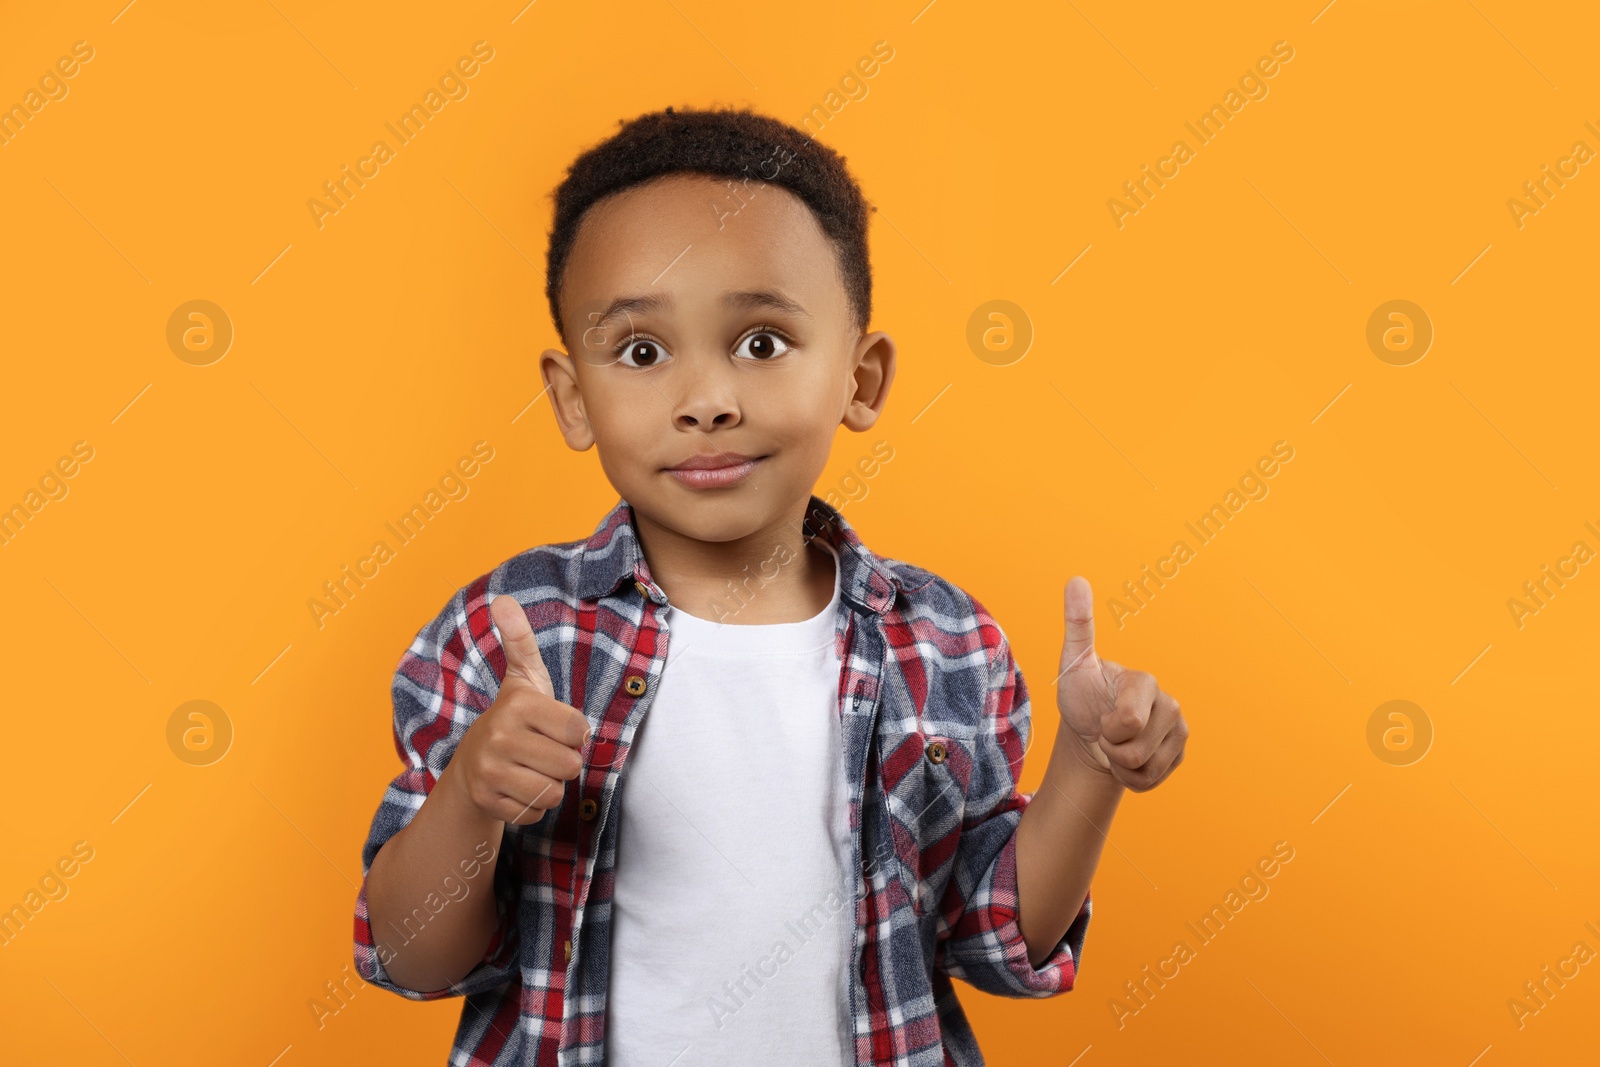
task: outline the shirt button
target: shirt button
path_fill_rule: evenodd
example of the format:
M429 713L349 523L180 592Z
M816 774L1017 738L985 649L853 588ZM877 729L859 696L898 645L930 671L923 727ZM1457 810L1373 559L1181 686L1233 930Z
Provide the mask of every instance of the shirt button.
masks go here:
M946 749L943 743L935 741L929 744L926 749L926 753L929 760L936 764L941 764L946 758Z
M632 675L627 678L625 682L625 689L628 694L636 697L644 693L646 689L646 681L644 677L639 675Z
M636 579L634 584L643 596L644 595L649 600L650 594L648 587L640 580Z
M564 943L564 952L566 960L570 962L572 955L572 944L571 940L566 940Z
M586 798L581 801L579 810L581 819L586 820L592 820L597 813L598 806L595 800L591 798Z

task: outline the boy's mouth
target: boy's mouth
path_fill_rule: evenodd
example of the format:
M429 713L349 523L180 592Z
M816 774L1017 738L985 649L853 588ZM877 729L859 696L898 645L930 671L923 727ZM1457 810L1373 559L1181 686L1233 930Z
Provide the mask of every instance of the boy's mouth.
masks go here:
M744 480L766 456L748 456L739 453L723 452L697 453L674 467L664 468L664 472L671 475L682 484L691 488L717 488L733 486Z

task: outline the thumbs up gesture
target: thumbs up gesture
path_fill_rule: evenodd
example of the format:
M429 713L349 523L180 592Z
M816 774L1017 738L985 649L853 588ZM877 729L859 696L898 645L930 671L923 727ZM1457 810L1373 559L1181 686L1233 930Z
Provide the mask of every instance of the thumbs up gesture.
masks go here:
M1100 658L1096 652L1090 582L1080 576L1070 579L1065 590L1065 636L1058 679L1057 705L1067 729L1061 741L1079 746L1085 762L1096 771L1106 774L1136 793L1149 790L1167 778L1183 759L1188 730L1176 699L1160 689L1151 673L1128 670L1116 663Z
M581 753L591 731L586 717L576 707L558 701L524 610L513 597L501 594L491 601L489 609L506 655L506 669L495 702L468 727L446 771L459 771L460 782L472 804L490 817L514 825L535 822L564 799L565 783L578 777L585 765Z

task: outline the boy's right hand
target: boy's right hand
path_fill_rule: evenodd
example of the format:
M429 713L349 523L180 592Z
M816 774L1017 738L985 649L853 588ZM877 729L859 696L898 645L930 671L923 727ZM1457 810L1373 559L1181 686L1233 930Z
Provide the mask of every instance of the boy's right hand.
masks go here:
M583 712L554 698L554 690L523 608L511 595L501 594L492 599L489 609L506 655L506 671L494 703L469 726L448 767L459 768L459 782L470 802L489 817L514 825L537 822L545 811L562 803L565 782L575 779L583 769L581 750L591 730Z

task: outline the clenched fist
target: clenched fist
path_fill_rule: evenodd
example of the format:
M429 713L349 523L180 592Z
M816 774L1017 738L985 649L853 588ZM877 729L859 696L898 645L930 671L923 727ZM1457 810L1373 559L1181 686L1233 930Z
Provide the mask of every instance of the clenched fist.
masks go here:
M1087 763L1135 792L1148 791L1169 776L1182 760L1189 731L1175 698L1161 690L1152 674L1128 670L1114 662L1099 658L1095 650L1091 586L1086 579L1074 576L1065 588L1066 629L1058 681L1058 707L1072 742L1078 744Z
M525 612L513 597L502 594L492 599L489 609L506 654L506 671L494 703L472 723L461 740L449 766L460 774L459 784L470 801L485 814L512 825L534 823L563 800L565 783L578 777L584 767L581 752L591 731L586 717L575 707L558 701Z

